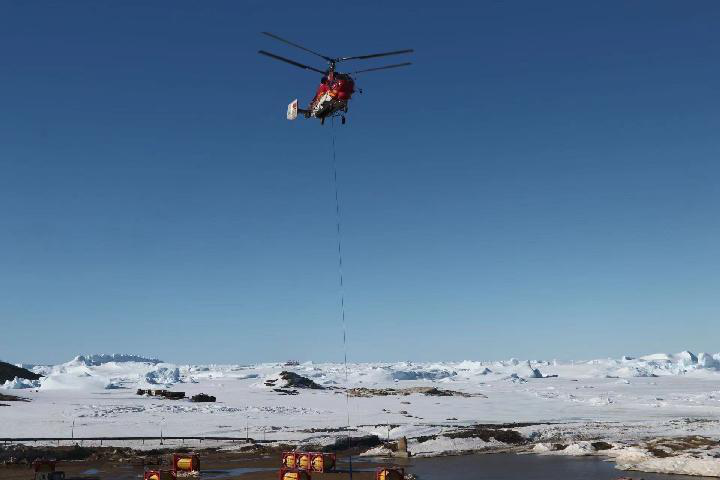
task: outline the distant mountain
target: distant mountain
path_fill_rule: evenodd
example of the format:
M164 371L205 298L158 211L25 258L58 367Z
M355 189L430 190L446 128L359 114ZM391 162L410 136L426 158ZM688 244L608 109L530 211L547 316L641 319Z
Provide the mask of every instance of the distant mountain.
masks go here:
M30 380L37 380L41 378L41 375L32 372L26 369L4 362L0 362L0 384L3 384L5 381L12 380L17 377Z

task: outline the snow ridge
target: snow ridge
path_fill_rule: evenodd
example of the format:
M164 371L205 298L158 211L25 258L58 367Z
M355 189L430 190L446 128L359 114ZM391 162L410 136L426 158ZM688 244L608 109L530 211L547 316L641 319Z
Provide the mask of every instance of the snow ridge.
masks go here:
M121 354L115 353L113 354L101 354L79 355L74 358L70 363L81 364L88 366L98 366L106 363L115 362L121 363L130 362L150 363L155 364L162 363L162 361L158 359L129 354Z
M409 362L350 364L350 379L351 386L380 385L401 382L445 383L477 385L497 379L521 385L529 379L544 379L549 377L574 378L612 378L625 379L693 375L712 375L720 371L720 353L713 354L684 351L676 354L653 354L636 358L624 356L619 359L602 359L570 362L531 360L521 361L513 358L507 361L482 362L476 361L422 363ZM282 368L281 364L237 365L210 365L180 366L162 362L158 359L128 354L95 354L77 356L70 361L59 365L34 367L33 371L46 377L36 382L7 381L2 387L7 389L26 388L57 389L79 389L146 388L151 385L164 385L168 387L178 383L195 383L202 378L258 378L260 386L268 378L262 378L258 371L268 372L264 377L278 374ZM308 362L291 368L296 373L314 379L321 385L337 385L345 374L341 364L316 364Z

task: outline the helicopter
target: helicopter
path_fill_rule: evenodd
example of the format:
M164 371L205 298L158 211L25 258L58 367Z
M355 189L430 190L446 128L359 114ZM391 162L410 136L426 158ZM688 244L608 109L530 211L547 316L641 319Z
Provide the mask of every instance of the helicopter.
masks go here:
M269 32L260 32L264 35L324 59L328 63L328 67L324 70L309 66L264 50L258 50L259 54L305 69L322 74L321 82L314 96L307 109L298 108L298 99L293 100L288 106L287 113L287 120L295 120L300 113L306 118L318 118L323 125L326 118L340 117L343 125L346 121L345 115L348 111L348 102L355 91L355 81L352 76L361 73L408 66L412 63L406 62L359 70L348 73L338 72L335 67L338 63L350 60L360 60L415 52L413 49L407 49L364 55L345 57L331 57L321 54Z

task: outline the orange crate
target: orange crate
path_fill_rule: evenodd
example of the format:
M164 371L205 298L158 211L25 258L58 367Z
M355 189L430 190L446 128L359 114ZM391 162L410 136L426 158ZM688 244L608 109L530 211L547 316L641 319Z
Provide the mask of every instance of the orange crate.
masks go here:
M279 473L279 480L311 480L311 476L307 471L294 469L290 469L282 468Z
M376 480L404 480L404 469L396 467L378 467L376 470Z
M198 475L200 470L199 455L192 453L186 454L173 454L173 469L177 476L181 476Z
M144 473L143 480L176 480L176 477L173 471L163 470L149 470Z

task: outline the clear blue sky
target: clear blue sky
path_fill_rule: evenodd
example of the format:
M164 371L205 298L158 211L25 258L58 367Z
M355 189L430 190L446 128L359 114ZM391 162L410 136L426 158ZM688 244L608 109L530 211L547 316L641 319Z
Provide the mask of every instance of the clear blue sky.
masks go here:
M258 34L266 29L332 55L354 55L388 49L415 48L412 68L363 75L345 127L336 126L344 228L346 289L351 361L522 358L579 358L688 349L719 351L720 277L720 63L719 2L710 1L331 2L214 1L89 1L67 2L3 1L0 13L0 359L17 362L63 362L78 353L119 352L146 354L177 362L245 362L283 360L342 360L329 125L284 119L286 104L294 98L309 100L319 76L257 55L261 48L320 66L313 57Z

